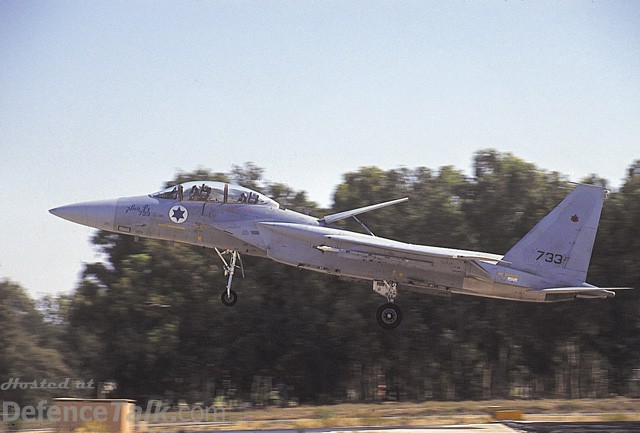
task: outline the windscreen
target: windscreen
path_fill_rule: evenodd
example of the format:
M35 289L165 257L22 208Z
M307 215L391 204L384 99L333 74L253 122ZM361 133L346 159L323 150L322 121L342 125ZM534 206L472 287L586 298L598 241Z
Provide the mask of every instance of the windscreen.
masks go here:
M212 202L234 204L263 205L268 205L274 207L279 207L278 203L271 199L257 192L241 186L228 184L221 182L213 182L191 181L179 185L171 186L150 196L156 198L183 201Z

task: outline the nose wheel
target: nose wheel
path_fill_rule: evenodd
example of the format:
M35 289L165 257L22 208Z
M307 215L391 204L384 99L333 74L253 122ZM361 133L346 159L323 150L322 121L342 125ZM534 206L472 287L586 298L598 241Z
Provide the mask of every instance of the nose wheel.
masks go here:
M237 293L235 291L231 290L226 290L226 289L222 292L221 297L221 299L222 303L226 306L234 306L238 299Z

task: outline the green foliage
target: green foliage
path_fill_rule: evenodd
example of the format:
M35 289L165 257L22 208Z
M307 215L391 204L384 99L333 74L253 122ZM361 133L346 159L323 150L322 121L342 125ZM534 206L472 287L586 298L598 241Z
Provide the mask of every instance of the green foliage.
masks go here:
M83 377L118 381L117 396L145 400L149 398L206 400L223 395L228 399L269 400L271 394L260 396L265 383L282 395L302 401L406 399L476 399L506 397L585 397L629 393L632 370L640 367L640 291L626 291L609 301L579 301L563 304L528 304L468 297L440 298L413 294L400 288L398 300L404 311L404 323L397 329L388 332L375 325L374 312L383 299L373 294L368 283L343 280L285 266L263 259L243 257L247 278L233 281L241 301L233 308L224 307L218 298L226 282L219 262L212 250L98 232L92 241L107 260L87 265L77 291L48 310L49 324L62 323L64 331L43 331L42 318L27 326L13 310L15 294L4 296L0 311L7 324L3 342L17 335L28 356L15 349L3 353L0 374L9 374L12 365L28 365L27 357L41 357L49 348L38 336L51 332L62 340L66 362ZM275 198L282 206L319 215L407 196L408 202L367 214L361 218L376 234L408 242L503 253L566 195L567 179L558 173L544 171L510 154L483 149L474 156L474 177L470 179L453 167L384 170L367 166L346 175L336 190L332 209L322 210L301 191L262 180L262 170L252 164L234 167L231 173L214 173L204 169L182 174L167 184L197 179L215 179L239 182ZM605 205L589 276L592 283L605 286L640 286L640 161L633 163L621 191L611 193ZM33 364L32 369L64 369L60 355L46 353L51 365ZM585 181L606 185L605 181L593 175ZM4 290L14 293L16 288L4 282ZM29 301L19 297L23 309Z
M25 383L45 379L51 382L59 383L71 376L69 368L64 361L59 351L61 344L56 326L45 322L43 315L37 311L34 303L21 287L3 279L0 283L0 322L2 326L0 337L0 383L4 384L13 378ZM17 402L22 405L31 404L38 398L51 397L52 391L34 389L30 386L25 388L10 386L7 390L2 390L2 400Z
M475 181L470 184L464 202L464 207L472 232L479 236L479 249L487 252L504 253L513 245L539 220L566 195L567 191L560 188L567 183L558 173L548 173L508 153L501 154L493 150L485 150L477 153L474 159Z

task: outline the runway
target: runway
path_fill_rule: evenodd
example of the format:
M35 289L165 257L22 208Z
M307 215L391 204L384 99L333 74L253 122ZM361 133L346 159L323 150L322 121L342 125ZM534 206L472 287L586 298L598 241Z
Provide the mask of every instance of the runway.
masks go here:
M412 427L408 426L386 427L352 427L338 428L334 427L326 428L291 429L237 430L221 430L220 433L253 433L257 432L276 433L460 433L464 432L479 433L514 433L518 432L533 433L640 433L640 422L592 422L574 423L552 422L515 422L499 423L491 423L479 424ZM215 433L209 431L205 433Z
M371 433L447 433L462 432L485 433L512 433L518 431L499 423L493 423L489 424L475 424L463 425L415 427L409 426L385 427L348 427L342 428L338 427L318 428L292 429L281 429L241 430L222 430L214 432L216 433L253 433L257 432L270 433ZM210 431L206 433L215 433Z
M530 423L524 422L506 422L505 425L512 428L516 431L536 433L628 433L635 433L640 432L640 422L597 422L590 422L574 423L566 422L534 422Z
M305 432L322 433L368 433L372 432L379 433L447 433L462 432L485 433L512 433L516 431L500 423L493 423L489 424L478 424L462 425L440 426L410 427L371 427L338 429L334 428L322 429L315 429L305 430Z

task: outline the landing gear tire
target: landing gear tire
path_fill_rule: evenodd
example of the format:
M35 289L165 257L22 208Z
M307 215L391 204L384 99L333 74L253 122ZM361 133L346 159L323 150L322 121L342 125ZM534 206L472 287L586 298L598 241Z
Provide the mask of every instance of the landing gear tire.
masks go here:
M380 326L385 329L393 329L399 326L402 320L402 313L400 309L396 304L392 303L386 303L379 307L377 311L377 321Z
M230 296L227 295L227 290L225 289L222 293L221 297L222 303L226 306L230 306L228 307L235 305L238 299L238 296L236 292L232 290L229 291Z

